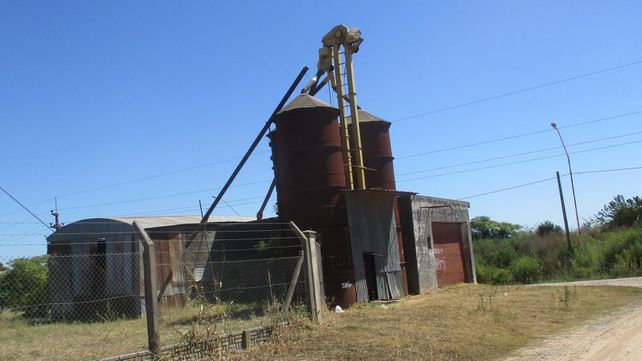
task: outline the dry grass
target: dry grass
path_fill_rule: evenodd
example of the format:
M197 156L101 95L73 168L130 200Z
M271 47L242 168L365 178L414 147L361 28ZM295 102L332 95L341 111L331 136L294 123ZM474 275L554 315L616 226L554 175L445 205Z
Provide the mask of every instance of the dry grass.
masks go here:
M147 339L145 321L141 319L133 320L122 320L109 322L88 324L84 323L29 325L26 321L4 312L0 318L0 359L5 360L69 360L92 359L145 349Z
M227 358L244 360L271 359L299 360L304 359L362 360L371 359L427 359L444 360L459 359L490 360L506 354L537 338L574 325L603 311L615 308L642 296L642 290L626 288L598 287L570 289L565 293L563 288L543 287L507 287L495 288L487 286L460 285L425 295L412 297L384 307L373 303L355 307L342 314L326 313L324 323L319 325L293 320L293 326L280 332L269 342L248 352L225 355ZM119 320L94 324L84 323L28 325L24 320L6 313L0 313L0 360L67 360L94 359L142 350L147 346L145 320ZM186 339L179 334L189 330L196 324L219 333L245 329L272 322L273 315L256 316L258 305L217 305L202 310L198 307L163 313L161 336L164 344L176 343Z
M423 360L492 360L507 354L541 337L570 327L605 311L614 309L642 296L642 289L608 287L574 288L569 289L545 287L495 287L476 285L459 285L425 295L412 297L384 307L378 304L370 304L354 307L342 314L328 313L324 322L319 325L299 322L281 332L269 342L247 352L230 355L232 359L247 360L268 359L291 360L368 360L372 359Z
M79 360L96 359L129 353L146 349L147 343L146 321L142 319L126 320L118 320L96 323L57 323L32 325L22 318L7 312L0 312L0 360ZM163 311L161 321L161 340L163 345L175 344L208 332L218 334L247 329L271 322L271 315L256 316L264 311L262 305L219 304L202 307L198 306L181 309Z

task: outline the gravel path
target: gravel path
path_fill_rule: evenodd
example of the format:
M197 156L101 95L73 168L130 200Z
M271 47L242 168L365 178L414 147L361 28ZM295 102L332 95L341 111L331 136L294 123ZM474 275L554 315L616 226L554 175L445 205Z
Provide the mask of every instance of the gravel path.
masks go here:
M555 283L535 284L529 286L568 286L572 285L579 286L612 286L633 287L642 288L642 277L634 277L630 278L609 279L601 280L579 281L571 282Z
M535 361L552 360L587 360L638 361L642 360L642 300L638 300L614 312L583 324L563 334L555 335L534 346L523 348L508 357L504 361L531 360ZM565 283L547 284L545 286L562 286L566 285L587 286L621 286L642 288L642 277L633 278L570 282Z

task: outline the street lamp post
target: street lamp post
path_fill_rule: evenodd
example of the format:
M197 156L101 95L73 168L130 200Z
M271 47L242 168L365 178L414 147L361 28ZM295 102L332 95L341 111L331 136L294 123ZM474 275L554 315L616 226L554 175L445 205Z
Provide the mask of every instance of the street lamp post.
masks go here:
M577 226L578 233L580 233L580 224L578 211L575 192L573 176L570 157L562 137L560 131L555 122L551 123L552 128L556 130L564 150L567 158L572 189L572 193L574 204Z

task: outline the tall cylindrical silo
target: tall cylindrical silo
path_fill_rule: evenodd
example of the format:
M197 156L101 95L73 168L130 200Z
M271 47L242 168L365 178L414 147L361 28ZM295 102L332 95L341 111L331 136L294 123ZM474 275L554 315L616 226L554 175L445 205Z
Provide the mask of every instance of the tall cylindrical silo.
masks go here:
M389 191L396 191L396 186L393 161L393 156L389 131L391 123L382 119L363 110L359 110L359 119L363 157L364 161L367 189L373 189ZM402 278L404 293L408 295L407 278L403 248L402 230L400 226L400 218L398 206L398 199L395 195L393 207L397 232L397 241L399 250ZM350 136L352 136L352 124L351 121L348 127Z
M276 130L270 134L277 193L279 216L282 221L293 221L300 229L311 229L319 232L323 258L324 283L327 296L344 306L354 303L356 299L355 287L341 287L347 284L354 285L354 277L345 204L341 200L341 192L346 186L340 134L337 120L339 110L307 94L301 94L279 112L275 118Z

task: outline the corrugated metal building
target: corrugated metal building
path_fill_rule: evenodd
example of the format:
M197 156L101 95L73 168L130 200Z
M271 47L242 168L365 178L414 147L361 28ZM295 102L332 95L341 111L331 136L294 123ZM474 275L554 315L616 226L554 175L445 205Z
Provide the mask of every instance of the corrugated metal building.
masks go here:
M139 217L95 218L78 221L64 226L48 237L49 273L49 283L53 317L56 320L81 319L91 319L106 311L129 317L136 317L141 314L144 303L144 289L142 271L142 248L132 225L134 220L147 231L155 245L158 284L162 290L161 305L184 305L194 270L205 268L218 227L233 222L247 222L255 219L248 217L211 217L206 241L188 242L186 232L202 230L201 216L176 216L171 217Z

